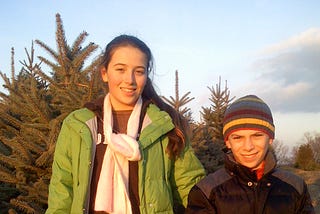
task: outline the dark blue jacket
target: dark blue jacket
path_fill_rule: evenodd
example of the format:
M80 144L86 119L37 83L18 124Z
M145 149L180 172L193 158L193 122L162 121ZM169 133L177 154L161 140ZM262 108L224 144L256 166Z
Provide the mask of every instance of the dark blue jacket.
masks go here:
M263 177L258 181L256 177L256 173L247 168L236 163L232 154L226 154L225 167L209 175L203 179L190 190L188 201L188 207L186 211L187 214L195 213L200 214L205 213L216 214L214 213L225 214L289 214L295 214L314 213L314 209L311 203L311 199L306 184L303 179L294 174L276 167L276 161L274 156L271 152L267 152L265 167Z

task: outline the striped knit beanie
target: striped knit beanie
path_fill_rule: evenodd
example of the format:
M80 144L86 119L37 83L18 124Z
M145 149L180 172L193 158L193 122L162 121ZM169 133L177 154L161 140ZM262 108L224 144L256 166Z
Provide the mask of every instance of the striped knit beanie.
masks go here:
M266 103L255 95L248 95L243 97L242 97L237 100L230 105L227 109L224 116L223 125L223 132L224 140L226 141L231 133L235 131L246 129L250 129L259 130L264 132L269 135L270 139L274 139L275 126L274 128L272 113L270 109Z

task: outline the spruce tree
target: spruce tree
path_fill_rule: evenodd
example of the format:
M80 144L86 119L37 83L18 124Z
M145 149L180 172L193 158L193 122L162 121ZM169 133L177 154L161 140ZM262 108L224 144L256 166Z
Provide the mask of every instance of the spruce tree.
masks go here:
M208 87L211 93L209 100L211 101L211 104L209 108L205 107L202 107L203 112L201 112L201 115L205 123L210 129L212 133L213 138L219 140L223 140L223 136L222 132L223 128L223 120L224 114L229 104L233 99L234 98L230 98L230 92L227 86L227 81L226 81L224 90L221 87L221 79L219 76L219 80L218 85L217 83L215 87Z
M102 84L98 77L97 67L99 62L99 56L85 68L84 63L98 47L93 42L83 47L81 46L88 34L84 31L79 35L71 47L67 44L61 19L59 14L56 14L56 33L57 51L55 51L39 40L34 42L47 52L55 61L51 61L41 56L37 59L41 61L35 63L33 43L30 52L26 51L28 59L21 62L22 68L18 75L15 75L14 52L12 54L11 79L1 72L1 76L5 82L4 87L9 93L0 93L0 109L1 113L0 126L0 184L1 192L6 191L7 198L1 198L0 212L21 213L44 213L47 206L48 186L51 175L51 168L55 144L63 119L72 111L83 106L84 103L96 97L104 91ZM45 72L42 68L43 63L50 69Z
M211 97L209 99L211 103L210 107L202 107L202 112L200 112L202 117L202 121L197 125L193 131L193 135L192 144L196 154L199 159L208 173L213 172L219 168L223 165L223 155L224 143L222 131L223 127L223 119L226 109L230 103L234 99L230 97L230 92L227 86L227 81L224 89L221 89L221 80L219 77L219 83L214 87L208 87L211 93Z
M191 92L188 92L185 94L180 98L179 87L179 83L178 70L176 70L175 73L175 97L170 96L170 99L165 97L166 96L162 96L163 99L176 110L190 121L192 120L191 116L191 112L190 108L186 107L182 107L184 106L194 99L194 97L190 98L189 96Z

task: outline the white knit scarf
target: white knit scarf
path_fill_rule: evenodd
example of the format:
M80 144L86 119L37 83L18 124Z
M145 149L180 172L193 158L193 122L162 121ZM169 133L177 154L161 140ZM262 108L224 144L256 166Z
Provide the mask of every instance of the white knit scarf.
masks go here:
M99 180L98 183L94 209L97 211L106 211L107 213L128 214L132 213L128 190L129 176L129 161L136 161L141 159L139 145L136 140L138 133L139 121L142 104L142 100L140 96L129 118L127 125L127 134L117 134L112 132L113 122L112 113L112 109L110 101L109 94L107 94L104 100L104 122L103 126L104 128L105 144L108 144L107 148L105 153Z

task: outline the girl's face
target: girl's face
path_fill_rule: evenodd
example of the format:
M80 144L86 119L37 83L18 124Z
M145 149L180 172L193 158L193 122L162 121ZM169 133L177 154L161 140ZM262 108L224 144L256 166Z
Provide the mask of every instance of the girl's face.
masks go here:
M143 91L148 78L147 69L147 60L145 54L137 48L130 46L126 46L122 47L119 47L115 49L107 68L103 67L101 71L102 78L104 82L108 82L110 98L111 103L114 110L132 110Z

